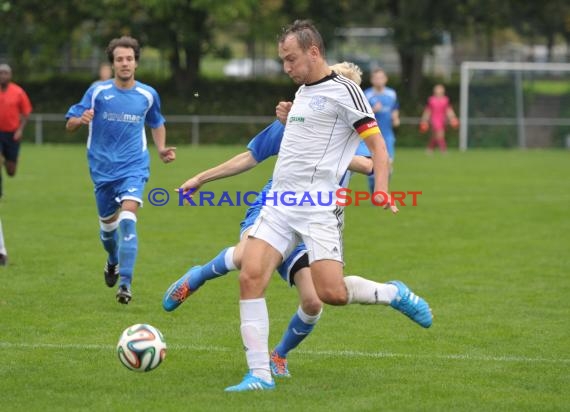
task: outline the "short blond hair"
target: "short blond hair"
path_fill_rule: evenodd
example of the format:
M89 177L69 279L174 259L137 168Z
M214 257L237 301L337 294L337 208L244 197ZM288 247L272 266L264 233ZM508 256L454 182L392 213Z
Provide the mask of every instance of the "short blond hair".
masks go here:
M338 63L329 67L336 73L341 75L351 80L360 86L361 82L363 73L359 66L354 63L345 61L345 62Z

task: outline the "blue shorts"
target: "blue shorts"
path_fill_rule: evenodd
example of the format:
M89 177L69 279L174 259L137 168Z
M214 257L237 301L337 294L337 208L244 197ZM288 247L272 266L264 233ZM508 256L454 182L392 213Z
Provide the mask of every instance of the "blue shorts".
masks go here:
M304 243L300 242L296 247L283 262L277 269L278 272L284 281L288 282L289 286L294 286L294 276L296 272L300 269L304 267L309 267L308 252Z
M119 180L98 185L94 189L99 218L104 219L110 217L120 208L122 201L127 200L132 200L137 201L141 207L143 203L142 199L147 178L143 176L133 176L124 178Z
M295 249L286 257L282 263L277 269L278 272L284 281L288 282L289 286L294 286L294 273L291 273L293 268L296 271L303 267L308 267L308 258L302 261L304 255L307 255L307 250L304 243L299 243ZM243 235L243 233L252 227L262 208L262 201L257 199L247 210L244 218L240 224L240 239ZM257 198L261 199L261 195ZM307 262L302 264L299 262Z
M248 208L244 217L240 224L240 240L243 235L243 233L252 227L260 212L262 207L261 202L258 202L256 198L256 201Z

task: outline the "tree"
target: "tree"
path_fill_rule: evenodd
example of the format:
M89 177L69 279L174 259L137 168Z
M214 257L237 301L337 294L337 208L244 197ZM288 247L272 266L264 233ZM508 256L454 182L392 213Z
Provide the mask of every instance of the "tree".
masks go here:
M423 68L424 56L432 51L433 47L439 43L441 34L444 30L452 30L457 21L457 2L450 0L430 0L421 2L410 0L387 0L385 4L390 15L394 30L394 38L400 59L402 83L410 96L416 99L423 77Z
M93 46L103 48L111 38L125 34L137 37L143 46L156 47L167 56L173 77L181 94L187 92L197 77L202 56L211 44L212 32L217 25L221 26L249 17L258 2L254 0L235 0L231 2L223 2L212 0L102 0L87 2L80 0L0 0L0 40L0 51L3 47L10 58L20 66L21 73L35 69L46 71L62 68L61 58L71 47L70 43L74 33L87 37Z
M282 0L262 0L256 2L250 9L247 17L245 17L240 21L234 21L228 22L224 31L228 33L228 29L232 31L235 38L243 40L246 44L247 54L249 58L253 61L260 57L264 58L268 56L275 57L277 52L275 41L279 24L285 21L281 12ZM269 51L266 51L266 46L269 42L271 45ZM253 69L255 73L256 65L253 65Z
M512 14L511 14L513 26L522 34L530 37L534 44L534 39L538 36L542 36L546 39L547 53L547 57L548 61L552 61L552 53L557 33L566 36L570 30L566 23L566 19L570 17L570 7L567 0L543 0L539 2L530 2L518 0L511 0Z
M87 11L85 3L78 0L71 0L64 2L32 0L0 0L0 38L9 60L20 76L25 76L34 71L50 71L59 68L62 58L62 52L69 41L69 35L79 18L80 21ZM57 30L53 29L57 24Z
M509 24L509 19L511 11L511 6L509 1L501 0L469 0L460 4L457 9L459 22L456 30L464 32L472 27L474 28L476 33L482 33L484 41L486 58L490 61L494 60L495 52L495 37L497 29L503 28Z
M201 59L212 42L212 32L217 25L225 25L240 19L248 18L256 7L257 2L253 0L240 0L229 2L223 2L212 0L139 0L148 15L141 25L141 29L147 34L147 42L151 45L165 51L168 58L173 77L176 83L179 93L184 94L189 92L199 73Z

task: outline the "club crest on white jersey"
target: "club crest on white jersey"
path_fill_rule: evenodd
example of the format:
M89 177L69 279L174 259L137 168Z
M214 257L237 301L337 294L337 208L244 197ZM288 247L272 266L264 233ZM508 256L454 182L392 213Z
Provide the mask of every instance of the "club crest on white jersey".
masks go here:
M325 109L327 100L326 97L322 96L313 96L309 104L309 107L316 111L321 111Z

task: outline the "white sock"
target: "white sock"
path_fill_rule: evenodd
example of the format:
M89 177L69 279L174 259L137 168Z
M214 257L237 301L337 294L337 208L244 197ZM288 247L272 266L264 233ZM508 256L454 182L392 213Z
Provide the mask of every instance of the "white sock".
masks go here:
M268 382L272 382L269 363L268 334L269 336L269 321L267 308L265 298L240 300L241 336L246 353L247 364L252 374Z
M379 283L357 276L347 276L344 278L348 293L348 303L371 304L376 304L389 305L391 301L395 298L398 290L396 286L391 284Z
M228 247L226 251L224 258L225 264L228 271L232 271L237 269L237 267L234 262L233 258L234 250L235 252L235 247Z
M306 324L313 325L311 324L316 324L319 319L320 319L323 309L321 307L321 309L317 315L309 315L305 313L301 307L302 306L298 306L297 314L302 321Z
M0 223L0 254L7 255L7 251L5 247L2 225L1 220Z
M120 224L121 220L128 219L132 220L135 222L137 222L137 218L136 214L130 211L126 210L122 210L119 214L118 220L118 224Z

